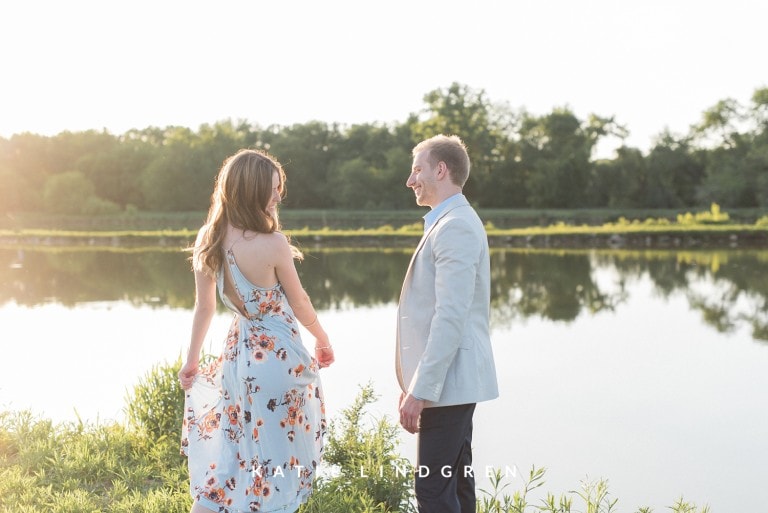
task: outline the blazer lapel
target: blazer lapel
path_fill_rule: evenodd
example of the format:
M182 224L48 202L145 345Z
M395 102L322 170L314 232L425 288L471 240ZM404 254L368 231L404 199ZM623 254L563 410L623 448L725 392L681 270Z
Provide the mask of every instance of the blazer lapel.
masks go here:
M418 254L423 247L427 239L430 234L440 222L449 212L458 207L468 205L469 203L463 195L451 202L452 204L447 207L423 235L414 251L407 270L403 283L403 289L404 289L410 277L413 265Z

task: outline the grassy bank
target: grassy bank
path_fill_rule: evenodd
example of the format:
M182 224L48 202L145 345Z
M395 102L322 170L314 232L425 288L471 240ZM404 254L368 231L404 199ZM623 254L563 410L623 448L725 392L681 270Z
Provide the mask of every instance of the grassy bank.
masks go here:
M56 424L23 412L0 412L0 511L7 513L39 512L62 513L131 512L180 513L189 511L191 505L185 459L179 455L180 428L183 411L183 394L175 377L181 362L154 367L136 386L126 400L127 422L91 424L81 422ZM324 472L318 479L315 492L299 513L414 513L411 476L397 469L408 468L408 463L397 451L399 428L387 418L370 419L365 408L375 400L374 390L368 385L362 387L356 400L331 422L326 447L326 464L334 472ZM527 513L540 512L567 513L578 511L604 512L617 511L618 499L611 497L606 480L584 481L578 489L557 495L536 492L544 486L545 469L532 468L519 491L506 491L511 484L499 471L491 480L490 489L479 492L477 513ZM667 509L677 513L695 513L708 511L680 498ZM635 513L650 513L650 508L639 508Z
M53 214L21 212L0 216L0 230L14 231L29 230L48 230L78 232L130 232L195 231L203 224L206 211L184 212L147 212L134 210L115 214L95 216ZM685 214L686 210L674 209L481 209L477 210L482 220L500 229L544 227L561 223L573 226L587 225L598 226L608 223L617 223L622 218L629 220L664 219L674 222L679 214ZM281 210L281 221L287 229L338 230L376 229L387 225L397 227L418 223L427 210L423 208L414 208L395 210L301 210L286 207ZM736 209L729 212L729 219L734 224L752 225L768 211L756 209Z
M599 226L558 224L542 227L511 228L503 229L488 223L486 229L490 244L496 247L768 247L768 224L662 224L645 222L607 223ZM19 230L0 230L0 244L7 246L55 246L82 245L98 247L186 247L194 241L196 232L188 229L172 230L78 231L43 229L23 229ZM395 228L389 225L373 229L311 229L285 230L301 246L323 245L334 246L367 246L412 247L423 233L420 222Z
M716 204L707 212L667 213L653 217L627 217L615 211L481 211L490 243L495 246L570 247L675 247L708 246L713 247L746 246L751 247L768 245L768 215L757 216L759 212L742 210L737 218L721 211ZM0 243L7 245L58 245L79 244L103 247L141 246L146 245L184 247L192 242L202 217L188 214L138 215L134 218L106 217L92 219L35 217L18 219L15 227L0 228ZM282 216L287 232L301 244L411 246L422 234L422 223L419 219L423 211L388 212L304 211ZM576 222L581 218L609 218L613 220L598 223ZM184 225L185 226L147 229L150 224ZM80 226L90 224L93 229L65 229L57 226ZM529 225L512 227L508 225L526 221ZM301 224L301 219L308 221L300 228L289 228ZM129 227L122 229L113 228L121 223ZM755 219L750 222L742 221L747 217ZM398 225L396 219L408 221Z

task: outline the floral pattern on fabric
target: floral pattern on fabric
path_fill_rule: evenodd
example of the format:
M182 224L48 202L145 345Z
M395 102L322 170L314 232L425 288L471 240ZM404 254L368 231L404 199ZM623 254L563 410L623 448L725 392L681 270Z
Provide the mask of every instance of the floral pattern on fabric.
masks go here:
M313 480L322 457L326 424L324 403L317 362L303 346L295 318L279 283L270 289L253 286L240 272L232 254L228 251L227 260L235 286L246 311L238 310L223 292L223 272L219 272L218 289L223 302L236 313L218 358L200 370L192 387L186 392L182 436L182 452L188 456L190 487L193 498L209 509L223 513L282 511L295 511L311 492Z

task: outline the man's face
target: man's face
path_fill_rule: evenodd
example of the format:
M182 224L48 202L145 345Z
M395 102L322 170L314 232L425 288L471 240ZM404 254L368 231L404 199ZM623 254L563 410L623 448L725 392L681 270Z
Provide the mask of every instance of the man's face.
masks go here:
M421 206L425 206L434 207L437 196L437 166L432 166L427 159L428 155L428 151L421 151L414 156L411 172L405 185L414 191L416 199L416 203Z

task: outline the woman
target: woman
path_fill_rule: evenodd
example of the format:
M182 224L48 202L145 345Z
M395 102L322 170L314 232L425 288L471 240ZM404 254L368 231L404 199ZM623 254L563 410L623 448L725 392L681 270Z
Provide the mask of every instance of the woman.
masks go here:
M277 207L285 192L285 174L279 163L264 152L243 149L225 161L217 177L208 216L195 242L192 259L196 286L196 296L189 353L178 377L186 393L181 450L188 456L190 487L194 502L191 512L294 511L307 499L322 453L325 430L324 401L318 371L335 360L329 340L299 279L293 260L302 255L279 230ZM200 350L216 309L216 289L225 305L236 313L219 357L211 364L200 369ZM298 328L298 321L315 337L314 359L303 346Z

